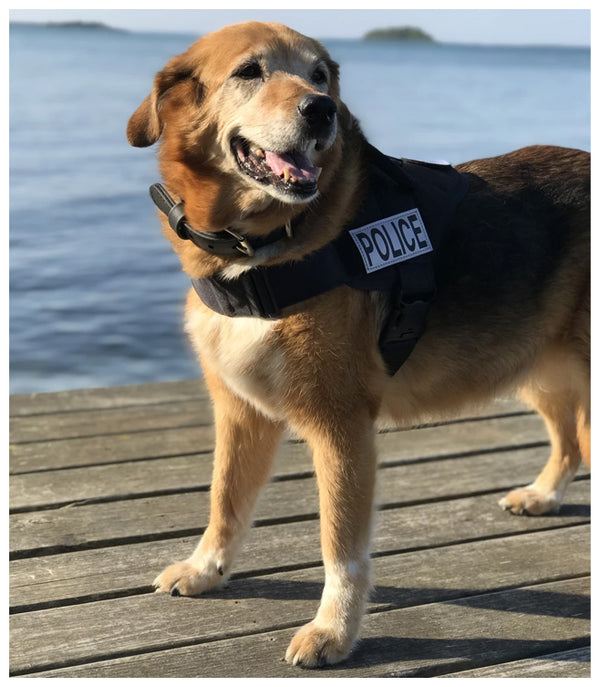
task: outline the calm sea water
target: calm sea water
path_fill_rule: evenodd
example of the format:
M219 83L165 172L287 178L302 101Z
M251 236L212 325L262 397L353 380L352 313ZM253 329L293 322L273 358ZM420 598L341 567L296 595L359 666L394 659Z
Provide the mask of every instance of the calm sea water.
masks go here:
M196 36L149 34L12 25L10 37L10 393L34 392L182 379L200 374L182 331L182 305L189 284L162 233L146 188L158 179L154 149L133 149L126 144L126 121L150 89L153 76L170 56L186 49ZM590 149L590 51L561 48L507 48L442 45L381 44L324 40L331 53L342 67L342 95L372 142L391 155L456 162L497 154L535 142Z

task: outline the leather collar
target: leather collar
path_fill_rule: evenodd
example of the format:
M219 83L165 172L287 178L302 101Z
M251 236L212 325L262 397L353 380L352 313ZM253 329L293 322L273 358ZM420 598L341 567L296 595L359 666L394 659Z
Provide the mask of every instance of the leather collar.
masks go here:
M183 201L176 203L161 183L156 183L150 186L150 195L154 203L167 217L170 226L181 239L192 241L195 245L209 253L220 256L241 256L252 257L258 249L292 237L293 233L293 224L297 223L302 214L292 222L276 229L266 236L250 238L231 228L218 232L199 231L191 227L185 216Z

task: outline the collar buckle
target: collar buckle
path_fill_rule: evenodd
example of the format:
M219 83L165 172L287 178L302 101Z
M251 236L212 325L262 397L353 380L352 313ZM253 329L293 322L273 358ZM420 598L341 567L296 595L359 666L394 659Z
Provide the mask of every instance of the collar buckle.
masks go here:
M244 255L248 257L253 257L255 254L255 250L247 237L241 234L230 228L225 229L225 231L236 239L238 243L235 245L235 249L242 253Z

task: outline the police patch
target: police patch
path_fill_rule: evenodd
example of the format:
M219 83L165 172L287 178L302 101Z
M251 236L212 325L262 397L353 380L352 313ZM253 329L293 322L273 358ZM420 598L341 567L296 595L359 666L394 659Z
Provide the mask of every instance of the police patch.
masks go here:
M433 247L418 209L414 208L410 210L391 216L349 231L352 238L361 255L366 272L370 273L433 251Z

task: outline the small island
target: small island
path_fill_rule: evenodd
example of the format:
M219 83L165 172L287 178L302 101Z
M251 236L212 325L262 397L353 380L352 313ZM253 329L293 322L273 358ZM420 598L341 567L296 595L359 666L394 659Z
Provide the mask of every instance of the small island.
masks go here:
M47 22L47 26L61 28L84 29L92 29L107 30L111 31L115 29L102 22L74 20L72 21Z
M422 30L418 28L405 26L406 27L393 27L382 29L374 29L365 34L363 38L365 40L407 41L411 41L434 42L433 37Z
M73 21L57 21L39 22L17 21L10 22L11 26L17 26L49 28L62 28L79 30L80 29L88 29L105 31L126 32L124 29L119 29L100 22L92 21L85 21L75 20Z

